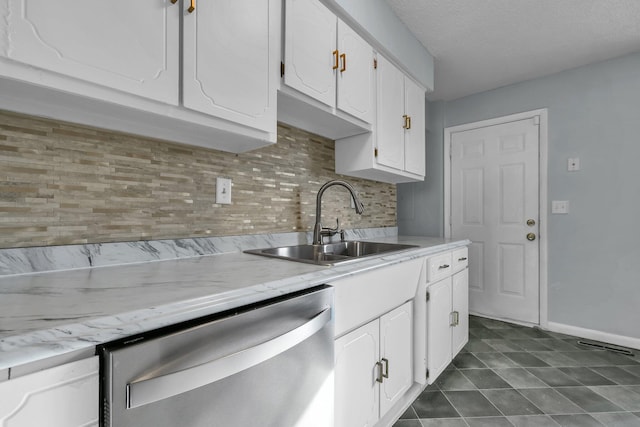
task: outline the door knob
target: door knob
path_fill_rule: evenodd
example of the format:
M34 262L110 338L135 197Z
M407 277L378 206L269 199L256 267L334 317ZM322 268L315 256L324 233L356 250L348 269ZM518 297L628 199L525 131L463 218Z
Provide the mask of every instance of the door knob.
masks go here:
M537 238L536 237L535 233L528 233L526 236L527 240L532 241L533 241Z
M526 222L527 225L530 226L534 226L536 224L535 220L532 219L528 219Z

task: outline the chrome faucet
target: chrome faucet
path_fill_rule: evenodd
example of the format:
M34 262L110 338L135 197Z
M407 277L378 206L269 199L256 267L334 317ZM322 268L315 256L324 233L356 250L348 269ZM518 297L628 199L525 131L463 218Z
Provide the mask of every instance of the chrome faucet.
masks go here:
M345 181L339 180L331 180L322 185L317 194L316 203L316 220L314 228L313 244L323 244L323 235L329 235L329 236L340 233L344 240L344 231L339 230L339 221L337 221L336 229L327 228L323 228L321 222L321 202L323 193L330 187L337 185L345 187L350 193L353 199L356 213L361 215L364 210L364 206L357 196L353 187Z

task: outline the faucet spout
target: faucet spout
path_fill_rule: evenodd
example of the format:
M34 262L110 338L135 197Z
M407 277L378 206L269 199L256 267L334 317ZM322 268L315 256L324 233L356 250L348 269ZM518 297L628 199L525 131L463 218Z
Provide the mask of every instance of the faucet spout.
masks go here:
M354 202L356 214L361 214L364 210L364 206L357 196L355 190L348 182L341 180L331 180L322 185L317 194L316 203L316 221L314 227L313 244L322 244L321 204L323 194L329 187L337 185L344 187L349 191Z

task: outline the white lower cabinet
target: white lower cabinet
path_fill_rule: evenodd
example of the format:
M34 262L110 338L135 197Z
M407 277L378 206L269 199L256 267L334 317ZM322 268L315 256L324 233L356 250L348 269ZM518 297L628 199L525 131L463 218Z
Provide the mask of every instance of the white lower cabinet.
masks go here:
M427 331L428 335L427 348L428 384L433 383L446 367L461 350L468 341L468 269L464 269L452 276L428 286L427 290L429 294L427 308Z
M335 369L336 391L335 397L336 427L372 427L400 399L413 383L412 345L413 341L413 323L412 302L410 301L401 306L335 340Z
M52 427L81 427L98 426L99 418L99 362L96 356L23 376L0 383L0 426L23 427L43 426Z
M424 269L414 300L414 380L418 383L424 385L433 383L468 341L468 303L469 299L468 282L468 250L466 246L458 249L433 255L425 260Z
M427 291L429 295L427 324L428 337L427 342L427 350L428 382L432 383L439 374L445 369L452 359L451 347L452 339L451 327L452 297L452 279L449 277L429 286Z

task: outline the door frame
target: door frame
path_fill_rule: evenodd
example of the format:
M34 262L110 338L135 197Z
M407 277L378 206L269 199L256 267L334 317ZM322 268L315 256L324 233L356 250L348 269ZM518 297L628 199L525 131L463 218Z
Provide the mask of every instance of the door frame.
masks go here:
M539 310L540 328L548 329L548 240L547 236L548 208L548 108L534 110L450 127L444 128L444 238L451 238L451 141L453 133L528 119L532 119L538 115L539 119L539 230Z

